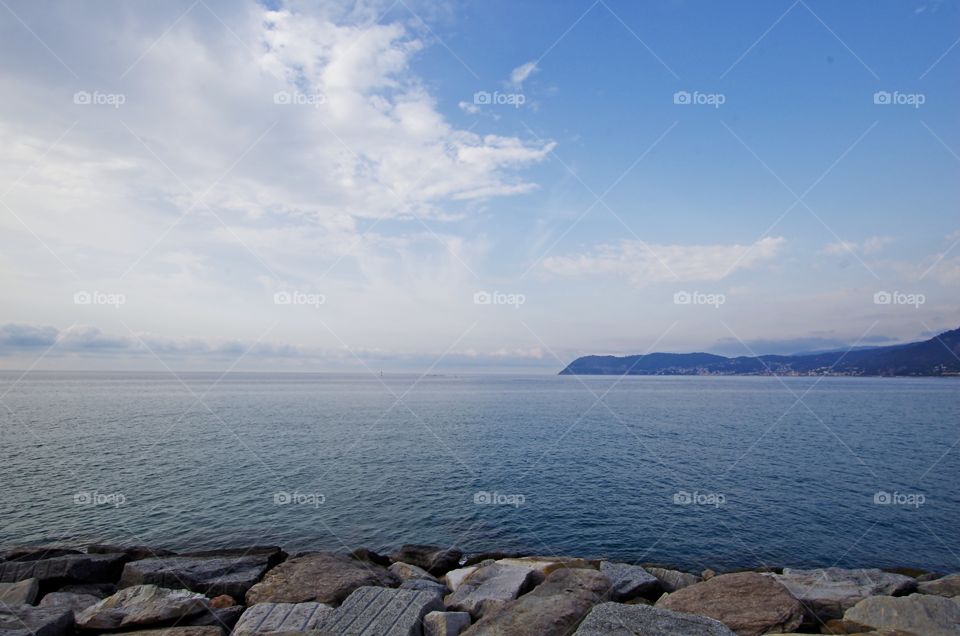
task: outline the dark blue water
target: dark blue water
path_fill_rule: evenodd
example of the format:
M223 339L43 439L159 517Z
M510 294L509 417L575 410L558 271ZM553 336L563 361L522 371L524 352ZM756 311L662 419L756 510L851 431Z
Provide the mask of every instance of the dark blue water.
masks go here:
M584 378L548 376L371 376L267 374L161 374L29 373L0 373L0 542L103 540L192 548L269 542L291 550L391 547L406 542L429 542L476 550L507 549L664 563L689 568L769 565L914 566L956 571L960 565L960 381L947 379L778 378Z

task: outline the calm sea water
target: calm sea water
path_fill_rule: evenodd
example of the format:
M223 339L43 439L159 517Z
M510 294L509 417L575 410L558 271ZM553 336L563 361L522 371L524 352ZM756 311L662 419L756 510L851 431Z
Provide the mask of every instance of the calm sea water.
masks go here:
M769 565L915 566L960 571L960 384L948 379L764 378L489 376L371 376L284 374L171 374L31 373L0 373L0 543L93 540L143 543L177 549L274 542L292 551L367 546L382 550L406 542L452 543L466 550L515 550L665 563L687 568Z

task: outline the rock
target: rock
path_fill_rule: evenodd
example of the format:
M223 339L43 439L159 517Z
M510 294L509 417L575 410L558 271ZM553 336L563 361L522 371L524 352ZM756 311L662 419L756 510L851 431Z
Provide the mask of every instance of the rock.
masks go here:
M100 602L100 598L90 594L79 594L67 592L53 592L45 595L39 604L40 607L67 609L73 612L75 616L87 608Z
M262 581L253 586L246 594L246 604L251 605L262 602L287 603L318 602L337 605L358 588L366 586L397 586L399 582L395 575L380 566L355 560L351 557L329 553L314 553L287 560L268 572Z
M135 545L131 546L120 546L109 544L92 544L86 547L87 554L122 554L126 556L128 560L135 560L168 556L175 556L174 552L168 550L146 546Z
M12 605L32 605L36 599L39 592L39 581L33 577L25 580L14 583L0 583L0 604L9 606Z
M592 609L574 635L577 636L736 636L733 632L722 623L713 619L642 605L625 605L611 602L598 605Z
M670 593L697 583L701 582L701 578L695 575L679 571L657 567L645 566L646 571L655 577L660 581L661 589L666 592Z
M531 556L529 557L501 559L497 563L508 565L526 567L534 570L534 580L535 584L541 583L549 573L561 568L578 568L599 569L600 562L595 560L588 560L579 558L561 557L541 557Z
M122 555L102 555L69 554L57 557L0 562L0 582L11 582L37 578L41 585L56 583L102 583L115 581L119 575L125 559Z
M446 606L455 610L468 612L475 618L479 618L489 611L499 608L533 587L534 571L525 567L495 563L480 568L465 579L452 594L445 599Z
M237 604L235 599L231 596L227 595L221 595L211 599L210 603L210 607L216 609L220 609L234 606Z
M461 551L453 549L446 549L436 546L413 544L408 544L403 546L391 556L392 561L397 561L415 565L425 570L434 576L442 576L447 572L458 567L462 555Z
M770 575L786 587L807 609L807 622L823 622L832 618L841 618L846 610L864 598L873 596L906 594L914 590L917 584L911 577L887 572L877 569L855 569L829 568L805 570L785 568L781 575Z
M550 572L543 583L530 592L485 615L465 632L463 636L568 636L583 619L594 605L604 600L610 585L610 580L596 570L580 568L564 568Z
M425 579L410 579L403 582L398 589L421 591L430 592L442 600L450 591L445 584Z
M478 567L472 566L449 571L444 577L444 581L451 591L456 591L464 580L479 569Z
M102 583L100 584L74 584L61 587L58 591L66 593L90 595L97 597L99 599L103 599L116 593L117 589L116 585L109 583Z
M660 586L659 580L640 566L604 561L600 563L600 572L606 576L611 582L611 591L609 596L612 601L622 602L640 596L656 592Z
M464 564L466 566L471 566L476 565L484 561L490 560L497 561L495 560L518 558L525 556L523 553L517 552L508 552L494 551L492 552L486 552L470 555L465 559Z
M804 615L803 606L788 590L769 575L750 572L743 572L715 576L709 580L680 589L657 602L655 607L705 616L721 621L740 636L755 636L776 631L785 632L794 631L802 624Z
M72 611L55 608L42 608L25 605L17 606L0 606L0 636L70 636L73 630L74 619Z
M716 576L717 573L711 569L705 569L701 574L702 581L708 580Z
M849 633L851 629L899 630L921 636L955 636L960 633L960 602L941 596L918 594L912 594L905 597L877 596L864 599L845 612L844 621Z
M395 562L388 569L401 580L418 579L427 579L435 582L439 582L436 578L421 568L417 566L401 562Z
M297 604L279 603L262 603L249 607L242 615L233 630L233 636L256 636L286 632L297 633L304 633L315 630L320 619L324 614L333 610L331 606L321 603L310 602Z
M122 636L221 636L221 631L218 627L208 626L178 626L158 629L124 632Z
M70 548L66 548L57 546L19 546L3 552L0 556L0 561L34 561L72 555L83 555L82 551Z
M423 632L424 636L457 636L471 624L471 618L468 612L448 612L434 611L429 613L424 617L423 624Z
M183 590L173 590L159 587L155 585L138 585L123 589L113 595L82 611L77 617L77 624L81 629L100 630L111 630L120 628L144 626L182 618L206 611L209 607L209 602L203 595Z
M232 606L221 608L211 608L208 610L177 621L177 625L188 626L215 626L220 628L226 635L239 620L246 608L239 605Z
M361 587L350 594L340 607L323 615L314 634L325 636L419 636L422 632L422 621L428 612L444 610L442 602L431 593L379 587Z
M375 564L383 567L387 567L391 565L390 558L367 548L359 548L354 550L350 554L351 557L358 560Z
M930 581L917 583L918 593L936 595L947 597L960 597L960 573L945 576L941 578Z
M126 563L120 581L120 587L149 584L172 588L184 588L210 596L229 595L235 598L243 598L247 591L262 577L269 567L270 559L269 555L253 555L239 556L212 555L208 556L181 556L145 559Z
M260 557L266 559L268 567L272 568L284 560L288 555L278 546L264 545L245 547L237 548L216 549L182 553L178 556L195 557L219 557L223 558Z

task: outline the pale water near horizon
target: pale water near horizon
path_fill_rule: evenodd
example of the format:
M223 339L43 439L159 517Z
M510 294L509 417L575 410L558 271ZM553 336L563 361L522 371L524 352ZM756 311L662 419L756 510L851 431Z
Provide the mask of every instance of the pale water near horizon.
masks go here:
M685 568L771 566L912 566L960 571L960 404L960 381L952 379L697 377L586 377L522 375L417 375L275 374L191 374L30 372L0 372L0 545L47 541L115 541L181 549L269 543L294 551L367 547L384 549L410 542L455 545L466 551L509 550L663 563Z

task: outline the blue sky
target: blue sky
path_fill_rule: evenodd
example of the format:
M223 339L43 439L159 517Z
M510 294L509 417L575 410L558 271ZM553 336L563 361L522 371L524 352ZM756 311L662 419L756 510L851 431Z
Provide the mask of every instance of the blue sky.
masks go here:
M956 300L960 277L960 135L956 115L960 101L960 6L945 2L429 2L216 2L45 4L7 1L0 9L0 366L5 368L272 369L558 369L578 354L705 350L727 354L768 353L914 340L960 325ZM874 296L895 293L887 305Z

